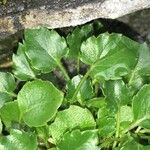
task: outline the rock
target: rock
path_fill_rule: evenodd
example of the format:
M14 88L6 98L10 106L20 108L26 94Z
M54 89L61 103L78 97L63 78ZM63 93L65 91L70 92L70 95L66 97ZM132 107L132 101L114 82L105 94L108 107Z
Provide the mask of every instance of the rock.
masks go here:
M64 27L80 25L95 19L100 18L109 18L114 19L136 11L141 9L148 8L150 7L150 0L8 0L7 4L5 5L0 5L0 40L1 40L5 39L21 30L25 29L26 28L30 28L41 25L46 26L50 28L60 28Z
M118 18L118 20L130 26L132 29L140 34L140 36L144 38L144 41L148 41L146 42L150 43L150 9L146 9L144 10L138 11L134 13L124 16L120 18Z

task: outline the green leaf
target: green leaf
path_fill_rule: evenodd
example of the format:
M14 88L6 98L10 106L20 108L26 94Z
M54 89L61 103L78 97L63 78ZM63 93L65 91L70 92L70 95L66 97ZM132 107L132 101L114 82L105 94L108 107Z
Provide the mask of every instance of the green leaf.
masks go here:
M9 95L9 94L2 92L0 92L0 108L7 102L12 101L12 96Z
M9 102L5 103L5 104L0 110L0 114L1 118L4 123L6 127L11 127L11 124L14 122L19 122L20 112L18 105L18 102L16 101L11 101L13 102Z
M132 108L131 107L126 105L127 106L122 106L120 109L120 122L124 122L128 121L132 122L133 118Z
M107 105L112 109L117 110L121 107L120 106L128 104L130 101L130 92L128 88L122 80L118 80L112 81L114 80L108 80L110 81L106 81L104 84L104 89L103 87L104 93L105 97L106 95L106 99Z
M36 76L36 74L34 70L31 66L28 59L27 58L25 54L26 48L24 44L23 46L20 42L17 52L17 54L13 54L13 64L14 62L13 68L14 68L13 72L16 77L21 80L25 80L25 81L30 79L34 79Z
M18 130L12 130L10 134L11 135L9 135L5 137L1 137L0 140L0 149L5 150L36 150L37 148L37 141L36 137L34 133L30 134L32 133L23 132Z
M133 115L132 108L131 107L126 105L127 106L121 106L120 111L120 119L119 117L120 124L121 128L120 126L121 130L125 130L124 129L129 127L129 126L133 120Z
M58 144L58 146L57 144L58 150L99 150L100 148L99 149L97 145L98 143L98 136L96 131L94 130L90 130L82 131L82 132L79 130L73 130L70 134L70 132L65 133L62 139Z
M82 130L84 129L88 129L95 128L96 124L94 119L91 113L88 109L79 107L80 106L71 105L68 109L58 112L58 113L54 122L54 123L51 124L49 129L50 129L51 134L54 140L57 142L66 131L69 131L75 128L78 128Z
M130 141L129 141L124 144L120 149L121 150L149 150L150 148L150 146L149 145L145 146L138 143L134 140Z
M46 126L37 127L36 130L37 134L40 139L41 140L42 140L46 143L49 137L49 128L46 124Z
M148 84L149 85L144 85L140 90L135 96L133 99L133 103L132 107L133 107L134 120L138 123L139 123L143 126L147 128L150 128L150 85Z
M132 71L132 72L129 77L129 83L128 83L131 87L133 91L134 92L138 91L144 84L144 82L145 76L149 76L150 74L150 48L146 43L142 44L141 44L139 48L139 56L138 61L135 67Z
M39 70L44 73L52 71L55 67L59 65L60 61L60 59L66 55L68 51L67 49L67 45L65 39L59 35L56 31L52 30L50 31L46 28L40 28L38 29L27 29L25 32L25 42L26 48L25 52L27 56L30 60L31 65L36 69Z
M76 27L73 31L72 33L68 34L67 38L67 42L68 44L70 49L69 53L69 57L74 58L78 58L79 56L80 49L82 42L88 38L88 37L92 35L94 30L93 25L92 23L81 27L80 29L80 27Z
M86 106L92 108L90 107L99 108L103 108L101 107L106 106L106 101L104 97L97 97L92 99L91 99L87 101L86 102Z
M97 115L98 117L97 122L96 120L99 131L99 135L100 137L104 137L105 138L110 136L113 135L116 129L116 121L114 112L110 111L109 108L108 109L105 105L104 107L100 108Z
M75 97L75 101L78 101L82 103L83 102L88 99L91 99L94 95L92 84L90 80L88 79L86 79L79 91L76 98ZM76 75L78 76L74 76L67 84L67 93L66 97L68 100L68 101L72 102L71 100L76 89L78 85L82 78L82 75Z
M139 57L138 62L133 72L138 72L139 75L144 76L149 76L150 74L150 47L147 47L149 46L145 43L143 44L141 44L139 50Z
M91 66L90 76L95 79L101 79L101 78L106 80L113 79L120 79L121 76L127 75L136 64L137 60L137 50L138 44L130 39L119 34L114 34L116 33L111 34L105 33L97 37L91 37L81 44L81 61Z
M20 111L21 111L21 115L24 121L27 125L36 127L45 125L48 121L50 121L55 114L56 114L57 110L60 106L63 100L63 93L56 88L51 82L39 80L35 80L31 82L27 82L23 87L19 93L17 98Z
M0 84L0 109L4 104L5 102L10 101L11 101L13 96L14 96L16 95L12 92L15 90L16 86L15 80L12 74L10 73L8 73L0 72L0 81L1 79Z
M0 120L0 133L1 135L3 124L2 126L1 118Z

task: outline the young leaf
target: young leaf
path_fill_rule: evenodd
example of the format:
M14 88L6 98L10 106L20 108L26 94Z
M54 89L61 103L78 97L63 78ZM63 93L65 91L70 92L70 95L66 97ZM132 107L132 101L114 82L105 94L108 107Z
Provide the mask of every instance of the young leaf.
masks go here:
M34 70L31 66L28 59L27 58L25 54L26 47L20 43L17 51L17 54L13 54L13 58L14 68L13 72L16 77L21 80L25 80L25 81L30 79L34 79L36 76L36 74Z
M130 92L126 85L125 84L122 80L118 80L112 81L114 80L108 80L110 81L106 81L104 84L104 89L103 87L104 93L104 94L106 97L106 101L108 106L112 109L116 110L120 109L121 105L127 105L130 101Z
M81 48L81 61L91 66L90 75L92 78L99 79L103 78L106 80L112 79L116 79L120 78L120 77L128 74L130 70L134 67L137 61L137 50L138 44L130 39L119 34L114 34L116 33L111 34L105 33L97 37L90 37L87 41L82 43Z
M94 95L94 94L91 81L88 79L86 80L85 81L80 89L80 91L78 93L76 98L74 99L77 101L81 102L81 103L88 99L91 99ZM82 75L76 75L78 76L74 76L67 84L67 93L66 97L68 100L68 101L72 102L71 99L72 98L75 91L78 85L82 78Z
M81 150L97 150L101 149L97 146L98 142L98 136L96 131L94 130L86 130L81 132L80 130L73 130L70 134L70 132L65 133L63 137L60 142L59 142L57 146L58 148L58 150L78 150L76 149Z
M11 101L13 102L9 102L5 103L5 104L0 110L0 114L1 118L4 123L6 127L11 127L11 123L14 122L19 122L20 112L18 105L18 102L16 101Z
M5 150L36 150L37 148L37 141L36 137L34 133L30 134L32 133L23 132L18 130L12 130L10 134L10 135L3 137L0 138L0 149Z
M27 29L25 32L25 42L26 48L25 52L31 63L34 68L41 71L41 72L46 73L52 71L56 66L60 66L60 59L66 55L67 53L67 45L65 39L59 35L56 31L52 30L50 31L46 28L41 28L37 29Z
M58 113L54 122L54 123L51 124L49 129L50 129L51 134L54 140L57 142L66 131L69 131L75 128L78 128L82 130L85 129L90 128L95 128L96 124L94 119L91 113L88 109L79 107L80 106L71 105L68 109L58 112Z
M90 24L86 25L80 28L78 27L76 27L72 33L67 36L67 42L69 46L70 50L69 53L69 57L74 58L78 58L79 56L80 49L81 45L81 43L85 40L90 36L92 35L94 29L93 28L93 24Z
M51 82L39 80L35 80L31 82L27 82L23 87L19 93L17 98L20 111L21 111L21 115L24 121L27 125L36 127L45 125L56 113L58 108L59 108L63 100L63 93L56 88Z
M136 121L137 125L141 124L143 126L150 129L150 85L148 84L149 85L144 85L141 89L136 95L133 99L133 103L132 107L133 107L134 120Z
M45 141L43 142L47 142L47 141L49 137L49 129L48 125L44 126L38 127L36 129L37 135L40 139L41 141L41 139Z
M16 86L15 80L12 74L8 73L0 72L0 81L1 79L0 84L0 109L4 104L5 102L10 101L11 101L13 96L14 96L16 95L12 92L15 90Z

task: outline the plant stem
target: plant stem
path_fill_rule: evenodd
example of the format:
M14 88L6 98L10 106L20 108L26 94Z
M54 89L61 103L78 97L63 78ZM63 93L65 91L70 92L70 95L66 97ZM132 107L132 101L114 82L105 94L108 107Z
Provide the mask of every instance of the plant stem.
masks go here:
M80 70L80 58L78 56L77 61L77 67L76 65L77 69L77 73L79 74Z
M57 61L57 64L62 72L67 81L71 80L70 79L70 78L66 70L60 61Z
M11 96L16 98L17 96L15 93L11 92L4 91L4 93L5 93Z
M136 127L142 122L147 119L150 119L150 116L146 116L138 120L129 126L129 127L122 131L123 135L124 134L129 131Z
M97 98L98 95L99 85L96 81L95 86L95 95Z
M84 76L83 76L76 89L76 90L73 95L71 101L75 101L74 100L76 97L81 87L89 75L93 68L92 66L91 66Z
M141 130L141 126L140 126L136 129L135 133L137 133Z
M150 133L150 129L143 129L138 132L145 134L143 133Z
M12 67L13 63L12 61L8 62L7 62L0 64L0 69L4 69L7 68Z
M117 122L116 131L115 138L117 139L120 135L120 107L118 107L118 111L116 116L117 118ZM115 148L117 144L117 143L116 139L113 144L113 148Z
M129 87L131 85L135 76L136 72L136 70L134 70L131 74L131 76L128 83Z

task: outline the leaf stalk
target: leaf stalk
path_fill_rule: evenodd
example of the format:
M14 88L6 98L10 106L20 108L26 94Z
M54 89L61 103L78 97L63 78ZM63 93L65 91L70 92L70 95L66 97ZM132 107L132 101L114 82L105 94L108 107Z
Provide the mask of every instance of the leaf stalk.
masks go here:
M115 137L117 139L120 135L120 105L118 108L117 116L116 114L117 120L116 132ZM115 148L117 144L117 141L115 140L113 144L113 148Z
M75 101L74 100L76 97L83 84L91 72L93 68L92 65L83 77L79 83L76 89L76 90L73 95L71 101Z
M57 64L60 69L62 72L66 80L69 81L70 79L70 78L66 70L60 61L57 61Z

